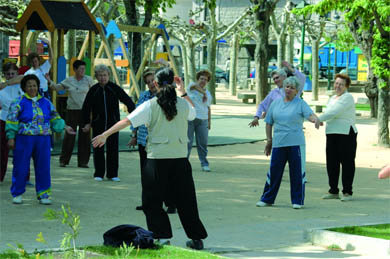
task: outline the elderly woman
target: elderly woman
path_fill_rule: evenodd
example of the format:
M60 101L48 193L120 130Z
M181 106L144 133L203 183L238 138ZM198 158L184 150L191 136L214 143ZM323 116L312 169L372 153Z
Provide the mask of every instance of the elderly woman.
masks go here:
M265 149L265 155L270 155L272 150L270 168L267 174L267 180L260 201L255 204L259 207L270 206L274 204L281 182L286 163L288 160L289 166L291 193L291 200L294 209L300 209L304 204L305 182L305 139L303 129L303 123L305 118L314 123L319 119L316 116L306 102L297 96L300 89L298 80L294 77L290 77L284 80L283 85L285 94L284 98L280 98L272 102L265 119L267 142ZM274 131L272 137L272 129L274 126Z
M38 91L40 83L38 78L34 75L26 75L21 82L21 87L25 94L13 101L9 109L6 125L6 132L10 149L14 149L13 170L11 193L13 197L13 203L18 204L22 203L22 195L25 191L26 181L26 177L29 171L31 157L34 161L36 186L36 191L39 202L47 205L52 203L50 198L51 192L50 159L51 154L50 147L50 136L53 132L62 132L65 124L56 111L52 103L47 99L39 95Z
M145 176L143 183L143 210L145 214L148 228L156 239L160 239L160 243L168 243L168 239L172 237L172 231L168 216L161 206L168 188L173 188L175 195L174 202L177 206L178 213L184 229L190 239L187 243L188 247L199 250L203 249L203 239L207 237L207 233L199 217L191 166L187 158L187 121L195 118L195 110L191 101L185 92L184 87L179 77L174 77L173 71L168 68L161 68L156 72L154 84L157 89L157 97L145 102L126 118L122 120L106 131L92 140L94 147L98 147L104 145L111 135L130 125L137 127L141 125L148 125L147 160L144 170ZM182 98L177 96L173 83L175 78L178 93Z
M6 121L10 104L14 100L23 94L19 84L13 84L0 91L0 107L1 111L0 112L0 133L1 137L0 144L1 151L0 178L0 182L3 182L6 173L8 161L9 148L8 148L5 130ZM13 63L7 63L3 66L2 70L6 80L10 80L18 75L18 67Z
M38 54L34 52L29 54L27 58L27 60L31 67L30 69L26 71L24 75L28 75L32 74L37 76L40 81L39 90L40 95L42 96L50 99L50 95L48 87L48 82L46 78L46 74L48 74L51 68L53 54L49 44L48 43L49 51L49 58L50 59L46 60L41 66L40 57Z
M193 143L194 135L195 135L197 147L198 156L201 163L202 170L206 172L210 171L209 163L207 159L207 155L208 133L211 127L211 112L210 107L212 99L210 92L207 90L206 86L209 81L211 77L211 73L207 70L200 70L196 75L197 83L191 82L187 88L188 95L194 103L196 111L196 118L192 121L188 121L188 136L189 140L188 145L188 158L190 155Z
M51 88L57 91L66 90L68 93L66 118L67 124L76 130L79 126L78 135L78 146L77 153L78 167L84 168L88 168L88 164L90 156L91 147L90 146L90 132L85 132L81 129L86 125L83 124L82 113L81 109L89 89L94 83L93 79L89 76L85 75L86 63L81 60L75 60L72 66L75 73L74 75L67 78L60 83L56 85L47 75L47 79ZM69 164L72 154L76 136L65 133L62 145L62 149L60 157L60 167L65 167Z
M85 125L83 129L87 133L92 126L93 136L98 136L113 125L120 120L119 101L126 105L128 112L134 111L135 105L130 97L125 92L122 88L109 80L110 72L108 67L104 65L97 65L95 68L95 76L98 82L98 83L90 88L85 98L82 108L83 121ZM104 147L97 147L93 149L93 156L95 169L94 178L97 181L102 181L107 170L106 177L112 181L118 182L121 180L118 176L118 150L119 134L117 133L111 136L107 140L107 148L106 152L107 160L107 166L104 151Z
M131 139L128 146L134 146L138 144L138 149L140 160L141 182L143 182L144 176L143 170L146 163L147 157L146 147L148 134L148 130L146 125L140 125L138 128L131 127L132 133ZM136 107L140 106L145 102L155 97L157 93L157 89L154 83L154 77L155 71L151 69L146 69L143 74L143 79L147 86L148 90L142 92L136 105ZM168 197L165 201L165 205L167 206L167 213L172 214L176 213L176 207ZM139 210L143 210L143 206L137 206L136 209ZM159 59L158 62L162 62Z
M355 173L355 159L357 144L357 129L355 123L355 105L353 97L347 90L349 88L351 81L347 75L341 74L335 75L334 89L336 94L329 99L325 112L319 118L317 126L326 120L326 154L327 170L330 189L323 197L323 199L339 199L339 193L338 184L340 172L340 164L342 167L342 183L343 187L341 201L348 201L352 199L352 186Z
M305 75L296 69L291 66L288 62L284 61L282 63L282 68L275 70L271 72L271 76L274 82L277 87L273 89L259 105L253 120L249 124L250 127L254 127L259 125L259 119L264 119L269 108L272 102L277 99L284 97L283 85L283 81L290 75L294 76L298 79L299 83L299 91L297 97L301 95L305 82Z

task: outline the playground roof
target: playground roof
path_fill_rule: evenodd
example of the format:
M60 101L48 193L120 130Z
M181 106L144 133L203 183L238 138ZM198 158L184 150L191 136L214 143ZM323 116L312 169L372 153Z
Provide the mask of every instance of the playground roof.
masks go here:
M66 1L60 0L31 0L30 3L16 25L16 30L21 31L26 25L28 30L47 30L52 32L56 29L62 29L66 30L70 29L87 30L99 32L100 27L91 13L85 3L79 0L70 0Z

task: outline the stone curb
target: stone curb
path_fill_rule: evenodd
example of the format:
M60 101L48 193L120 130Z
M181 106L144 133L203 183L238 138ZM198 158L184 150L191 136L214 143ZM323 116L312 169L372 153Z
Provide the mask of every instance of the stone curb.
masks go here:
M312 244L326 247L330 246L335 245L339 246L342 250L351 251L355 251L362 254L371 255L382 256L386 256L386 257L390 255L390 240L386 240L377 238L368 237L356 235L341 233L317 228L312 229L308 229L304 230L304 239ZM361 226L372 225L376 225L374 224L365 224ZM380 224L387 224L385 223L377 223ZM330 227L326 229L334 228Z

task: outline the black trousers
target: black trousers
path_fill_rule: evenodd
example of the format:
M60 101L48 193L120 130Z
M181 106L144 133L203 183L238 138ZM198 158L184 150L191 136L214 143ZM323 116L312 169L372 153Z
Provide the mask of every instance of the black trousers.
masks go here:
M104 178L105 172L107 171L106 177L109 178L118 177L118 162L119 160L118 155L118 151L119 133L115 133L108 137L105 145L99 148L93 148L93 154L94 164L95 170L94 177L99 177ZM93 137L97 136L104 132L104 127L95 127L92 129L93 133ZM106 159L105 156L105 147L106 149ZM107 157L107 163L105 162Z
M143 186L144 176L143 169L146 164L147 158L147 153L145 147L142 145L138 144L138 148L140 160L141 178L141 186ZM170 207L174 208L175 206L173 200L173 193L172 188L168 188L166 196L166 198L164 201L166 207ZM143 188L142 189L142 198L144 194Z
M148 229L154 233L154 238L172 238L172 231L168 215L162 207L162 203L167 193L167 189L171 187L174 194L173 201L176 204L179 217L187 236L191 239L203 239L207 237L207 233L199 217L195 189L192 174L192 168L187 158L179 158L175 159L148 159L144 168L143 195L143 208L146 218Z
M339 194L338 184L340 172L340 164L342 167L342 177L343 193L352 195L352 188L355 172L355 160L357 144L357 132L356 134L351 126L349 135L335 134L327 134L326 150L326 154L327 170L330 188L329 193L335 194Z
M78 130L78 150L77 155L78 161L78 165L87 165L89 161L91 150L90 146L91 146L90 132L83 132L82 129L84 127L84 123L82 121L82 115L81 110L67 110L67 125L72 127L76 131ZM60 163L69 164L72 154L75 142L76 135L70 135L65 130L65 133L62 145L62 151L60 157Z

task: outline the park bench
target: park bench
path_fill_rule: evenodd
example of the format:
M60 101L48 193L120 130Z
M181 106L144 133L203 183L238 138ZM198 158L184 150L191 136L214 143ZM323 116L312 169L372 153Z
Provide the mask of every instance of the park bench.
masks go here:
M249 99L252 99L252 103L256 103L256 93L254 92L238 92L237 94L237 98L242 100L243 103L249 103Z

